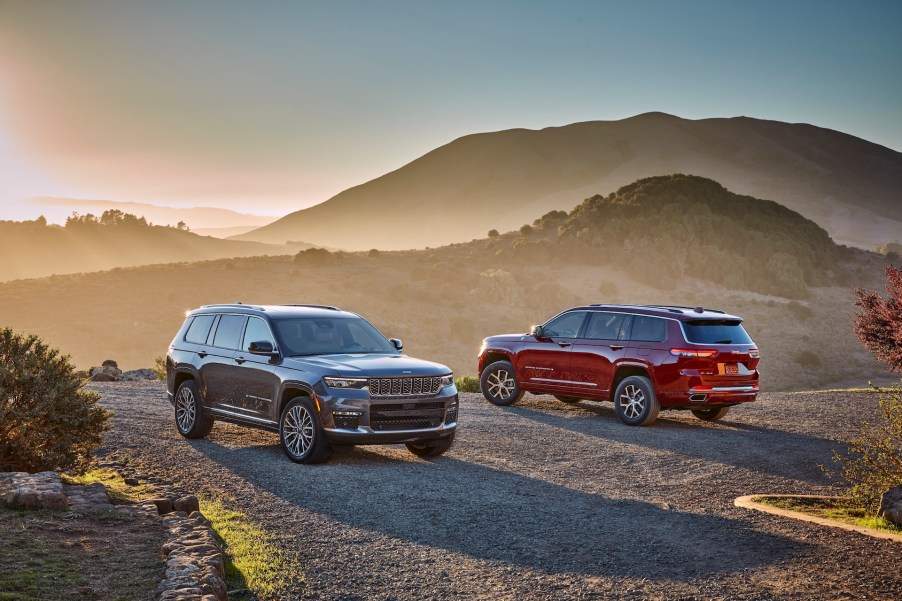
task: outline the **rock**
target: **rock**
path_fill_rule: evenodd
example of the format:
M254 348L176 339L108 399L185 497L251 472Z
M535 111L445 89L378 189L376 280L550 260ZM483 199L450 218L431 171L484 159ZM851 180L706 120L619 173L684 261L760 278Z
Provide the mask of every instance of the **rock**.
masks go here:
M89 372L91 381L99 381L103 382L118 381L122 373L117 367L105 365L100 367L92 367Z
M146 368L139 369L123 372L120 377L120 381L133 381L156 380L157 378L153 370Z
M891 488L882 495L879 514L889 521L899 526L902 526L902 485Z
M139 483L138 479L134 478L124 478L124 483L129 486L137 486L140 484Z
M102 366L105 367L110 367L118 369L118 364L115 360L109 359L104 361L103 360Z
M160 498L158 499L153 499L152 502L156 507L159 514L162 515L167 514L173 511L173 506L171 500L166 498Z
M197 498L191 494L174 500L172 504L174 511L178 512L183 511L187 515L199 510L199 503Z

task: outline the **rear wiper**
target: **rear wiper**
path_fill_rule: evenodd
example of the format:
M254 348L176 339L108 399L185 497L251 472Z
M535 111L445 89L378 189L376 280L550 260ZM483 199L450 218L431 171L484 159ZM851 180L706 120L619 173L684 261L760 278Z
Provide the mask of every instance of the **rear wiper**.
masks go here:
M731 344L733 340L729 339L725 339L727 340L720 340L715 342L715 344Z

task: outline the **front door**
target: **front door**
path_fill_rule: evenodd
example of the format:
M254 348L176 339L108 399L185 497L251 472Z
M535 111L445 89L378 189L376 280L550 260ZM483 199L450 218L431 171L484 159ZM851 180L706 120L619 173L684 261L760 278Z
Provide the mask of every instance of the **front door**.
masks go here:
M528 390L543 391L558 393L570 392L573 386L571 370L571 351L585 320L587 311L573 311L562 314L544 325L541 337L530 337L518 355L519 375L520 380Z
M275 397L279 388L272 357L250 354L249 349L251 342L268 342L276 349L275 340L265 320L258 317L249 317L245 331L241 348L235 355L235 361L238 365L235 381L235 405L244 414L253 419L275 421L279 418L275 414Z

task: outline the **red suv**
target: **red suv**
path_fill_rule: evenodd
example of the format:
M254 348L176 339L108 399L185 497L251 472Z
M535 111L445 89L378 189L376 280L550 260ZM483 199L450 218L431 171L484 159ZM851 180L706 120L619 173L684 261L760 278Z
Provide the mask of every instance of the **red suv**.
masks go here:
M530 334L502 335L486 338L478 358L481 387L484 396L495 405L509 405L518 401L524 393L551 394L563 402L574 403L581 400L614 401L617 414L626 425L642 426L654 423L661 409L691 410L698 419L710 421L722 418L732 405L755 400L758 392L758 349L743 327L741 318L716 310L673 306L589 305L566 310L542 325L533 327Z

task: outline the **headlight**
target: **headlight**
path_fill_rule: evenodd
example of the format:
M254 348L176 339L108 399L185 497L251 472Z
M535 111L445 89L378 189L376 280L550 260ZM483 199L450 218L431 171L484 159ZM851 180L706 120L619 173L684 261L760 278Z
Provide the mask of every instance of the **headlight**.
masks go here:
M442 376L441 380L442 382L442 386L445 387L450 386L454 384L454 379L453 374L448 374L450 375Z
M328 387L338 389L362 389L366 387L368 382L367 378L348 378L324 377L323 380Z

